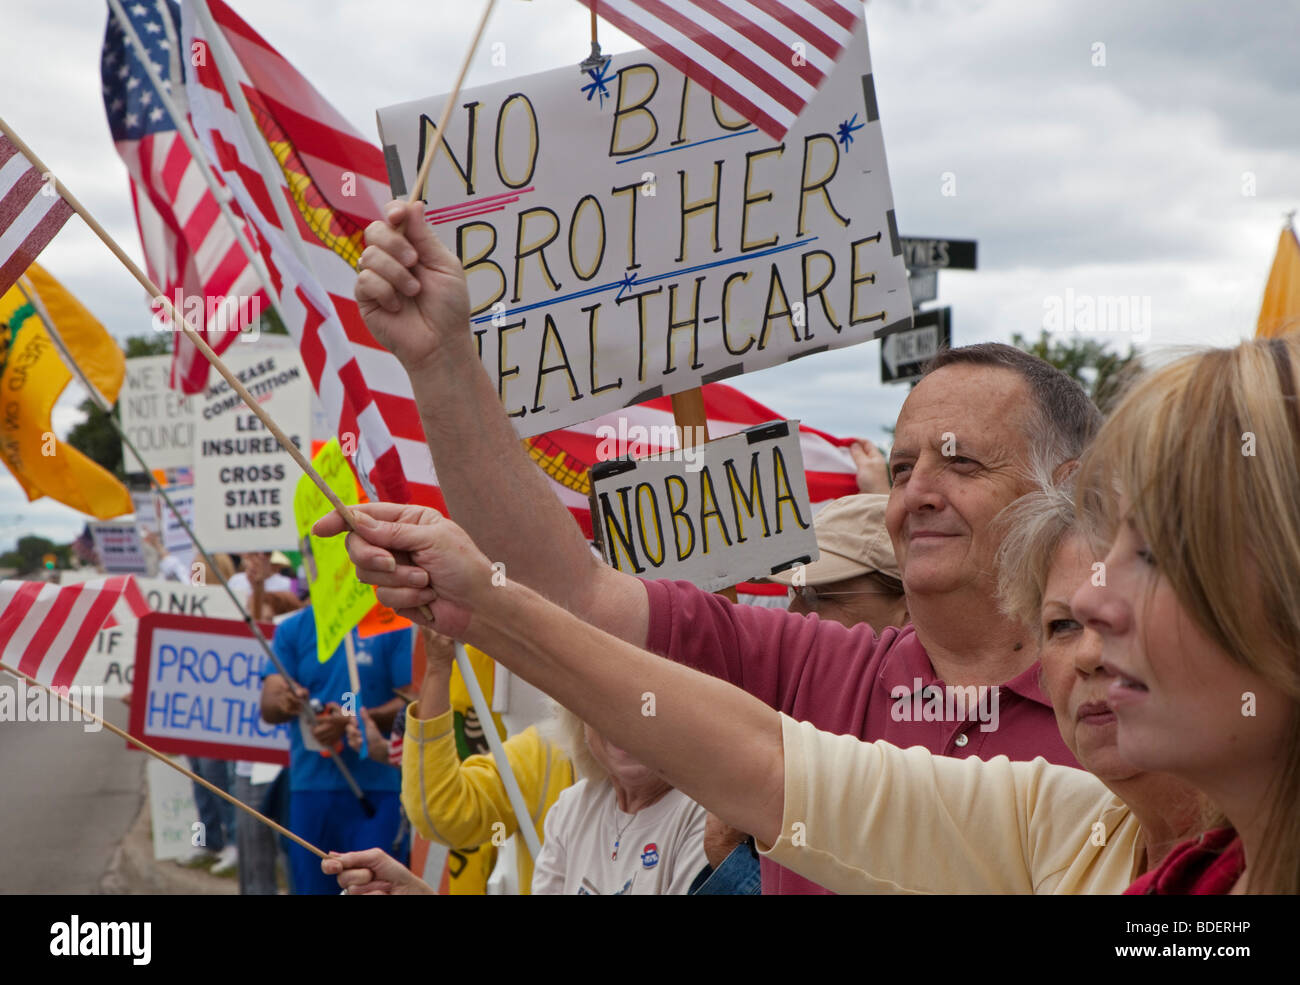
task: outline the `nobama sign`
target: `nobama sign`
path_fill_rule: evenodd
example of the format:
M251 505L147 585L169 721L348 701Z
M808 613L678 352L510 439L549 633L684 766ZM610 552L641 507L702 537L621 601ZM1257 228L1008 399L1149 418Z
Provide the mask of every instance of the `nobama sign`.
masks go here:
M617 460L598 463L591 468L593 526L606 561L619 570L645 577L689 580L704 590L715 591L752 577L769 575L799 562L807 563L819 557L798 437L798 421L763 424L694 449L690 459L675 451L637 460Z
M561 69L463 91L424 190L428 222L465 265L471 300L471 330L482 361L518 431L525 436L580 422L631 404L873 338L878 331L910 325L912 307L894 214L865 30L861 27L783 141L773 141L648 51L619 54L594 74ZM430 98L379 110L379 123L393 191L404 196L430 146L444 99Z

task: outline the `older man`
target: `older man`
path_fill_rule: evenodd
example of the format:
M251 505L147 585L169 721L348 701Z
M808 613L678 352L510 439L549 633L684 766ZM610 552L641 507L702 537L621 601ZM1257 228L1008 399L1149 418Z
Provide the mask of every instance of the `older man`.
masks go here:
M1002 615L995 601L996 516L1004 507L1077 459L1100 418L1081 388L1047 364L1005 345L987 344L946 352L910 394L897 421L886 522L902 574L912 626L873 631L756 607L736 606L683 582L642 581L597 562L574 524L522 447L481 364L468 323L469 304L462 267L422 220L421 206L395 203L369 228L355 293L371 333L398 357L409 374L448 509L490 559L505 563L507 575L615 636L739 685L777 709L824 729L959 756L1034 758L1076 765L1059 735L1051 707L1038 686L1033 631ZM397 590L387 601L427 598L427 575L365 539L353 537L348 550L369 581ZM764 893L816 892L814 885L774 866L764 868ZM371 510L385 522L420 522L420 509L393 505Z

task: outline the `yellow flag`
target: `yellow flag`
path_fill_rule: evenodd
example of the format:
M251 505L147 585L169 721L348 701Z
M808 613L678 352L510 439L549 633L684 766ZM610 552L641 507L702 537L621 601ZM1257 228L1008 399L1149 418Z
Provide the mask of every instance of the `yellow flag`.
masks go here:
M46 496L96 518L107 519L133 512L129 491L111 473L53 435L51 411L72 377L34 308L15 286L0 299L0 455L30 500ZM125 361L122 351L95 318L49 274L33 263L20 283L39 299L75 361L109 402L114 402L124 379Z
M1289 224L1281 232L1275 257L1266 286L1257 326L1257 337L1275 337L1300 328L1300 243L1293 228Z

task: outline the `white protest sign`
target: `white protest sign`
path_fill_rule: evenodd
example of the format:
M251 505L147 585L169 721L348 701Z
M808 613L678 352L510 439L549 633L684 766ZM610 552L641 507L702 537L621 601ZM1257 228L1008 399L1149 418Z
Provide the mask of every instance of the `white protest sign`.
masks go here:
M132 358L126 361L126 372L120 396L121 424L123 432L153 469L186 467L192 464L194 441L194 397L187 397L169 386L171 355ZM123 446L123 457L131 472L138 467L137 459Z
M146 532L159 532L159 521L154 494L151 488L130 490L135 520L142 535Z
M912 306L895 218L864 25L782 142L767 137L664 62L644 50L615 55L603 74L576 73L572 66L463 91L427 184L428 222L464 262L471 296L471 329L484 366L521 435L526 436L588 420L630 404L863 341L910 324ZM377 114L393 190L404 198L445 102L439 96L388 107Z
M147 765L147 776L150 794L150 814L155 860L180 859L193 849L197 810L193 796L193 781L158 760L150 758ZM181 760L182 765L189 765Z
M137 578L135 580L151 610L174 615L182 615L224 619L242 619L239 610L221 585L199 585L154 578Z
M89 525L97 554L105 572L112 574L148 574L148 565L143 550L143 546L136 525L133 521L91 521Z
M100 629L75 676L73 683L79 685L101 686L105 696L111 698L122 698L130 694L133 683L136 648L136 623L124 622L119 625Z
M688 580L707 591L715 591L755 576L767 576L799 562L809 563L819 556L802 460L797 420L761 425L697 447L634 460L626 459L597 463L591 470L593 528L605 559L619 570L645 577Z
M188 570L195 556L195 548L184 527L170 508L159 500L163 525L163 542L169 554L177 558L181 565ZM189 485L171 486L167 490L168 496L185 521L193 527L194 523L193 498L193 487Z
M288 765L288 725L271 726L261 719L260 707L262 651L242 621L150 613L138 622L136 663L129 733L162 751L224 759L254 760Z
M226 382L214 375L212 384L206 389L198 409L194 473L194 501L195 533L210 550L241 552L297 549L297 540L293 508L294 487L301 473L290 457ZM293 344L277 345L264 337L257 344L234 345L223 358L239 380L299 448L310 454L311 412L311 384Z

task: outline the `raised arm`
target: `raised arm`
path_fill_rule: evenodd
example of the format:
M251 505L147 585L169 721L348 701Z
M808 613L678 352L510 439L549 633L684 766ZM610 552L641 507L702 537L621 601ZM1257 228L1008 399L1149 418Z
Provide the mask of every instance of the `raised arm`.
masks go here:
M767 842L775 842L780 830L784 790L782 735L779 714L761 701L724 682L663 659L585 622L512 579L494 587L490 563L461 529L432 510L408 511L406 522L376 522L369 514L382 511L379 505L359 507L359 533L347 539L354 561L364 542L390 552L405 552L426 577L424 586L386 587L359 566L361 578L379 585L379 599L417 623L472 643L565 705L587 723L721 818ZM319 521L314 532L325 537L342 530L337 514ZM432 622L418 610L431 605Z
M450 512L491 560L505 563L508 577L535 589L608 632L640 645L645 642L649 610L641 582L598 563L578 528L525 451L477 355L469 323L469 300L461 262L438 240L423 218L423 203L387 205L387 222L373 222L367 229L355 294L371 334L399 358L410 378L442 492ZM377 554L357 560L357 564L384 563Z

